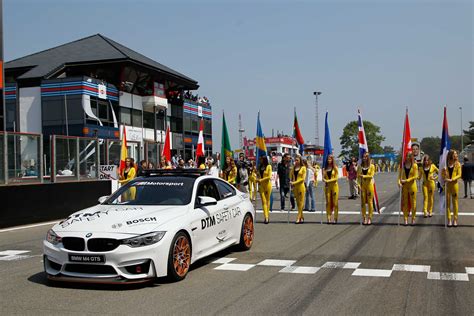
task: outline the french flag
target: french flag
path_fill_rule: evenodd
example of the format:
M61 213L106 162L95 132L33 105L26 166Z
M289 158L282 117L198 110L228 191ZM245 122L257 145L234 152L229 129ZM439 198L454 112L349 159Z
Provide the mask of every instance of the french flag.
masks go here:
M439 169L438 180L440 187L440 210L441 214L445 214L445 199L444 184L444 180L442 176L443 169L445 169L447 164L446 159L447 161L447 156L448 152L451 148L448 129L447 113L447 109L445 105L444 110L444 116L443 120L442 133L440 150Z
M358 111L358 129L359 151L359 166L362 162L362 159L365 153L368 152L368 146L366 138L366 136L361 115L360 108ZM380 215L380 210L378 196L376 189L375 179L373 179L374 187L374 196L373 203L375 212L376 210Z

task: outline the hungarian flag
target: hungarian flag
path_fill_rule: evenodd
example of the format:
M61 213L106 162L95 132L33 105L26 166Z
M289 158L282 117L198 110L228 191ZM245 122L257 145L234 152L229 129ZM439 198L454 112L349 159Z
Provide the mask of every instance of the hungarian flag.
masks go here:
M126 133L126 129L124 125L123 127L122 138L121 146L120 159L119 170L119 174L122 174L124 169L126 168L126 164L125 161L128 156L127 141Z
M296 113L296 108L294 111L294 120L293 133L293 137L295 138L298 145L300 154L303 154L304 148L304 140L299 128L299 126Z
M220 168L224 168L223 167L225 163L226 156L228 156L232 157L233 153L231 149L231 146L229 136L227 129L225 117L224 112L223 115L222 135L221 140L221 155L220 160L221 158L220 164Z
M402 147L401 166L403 167L406 161L406 157L409 152L412 152L412 148L410 127L408 115L408 107L406 110L406 114L404 126L404 131L402 143Z
M358 129L359 151L359 164L363 163L362 162L362 159L365 153L369 152L366 137L365 130L364 128L360 110L358 110ZM374 208L380 215L380 209L378 199L378 195L376 189L375 179L373 179L374 191L374 195L373 202Z
M167 162L170 161L171 161L171 154L170 135L170 129L168 125L166 133L165 142L162 152L162 156L166 157Z
M203 157L204 155L204 141L203 134L204 122L202 118L201 118L200 122L200 126L198 140L196 152L196 161L197 161L199 157Z
M445 213L445 203L444 180L442 176L443 169L445 169L447 164L447 155L451 147L449 136L448 128L447 113L447 109L445 105L444 110L444 114L442 130L441 144L440 148L439 168L438 181L440 185L440 213L443 214Z

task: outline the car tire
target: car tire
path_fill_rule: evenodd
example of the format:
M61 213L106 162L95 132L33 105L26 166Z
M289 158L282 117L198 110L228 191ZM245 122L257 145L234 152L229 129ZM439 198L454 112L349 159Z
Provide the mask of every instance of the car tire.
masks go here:
M250 213L247 213L244 217L242 224L240 240L239 246L238 244L239 249L244 251L248 250L252 247L254 238L254 224L253 219Z
M168 279L173 282L179 281L184 279L188 273L191 261L191 244L188 235L183 232L178 232L175 236L170 246L169 254L168 259Z

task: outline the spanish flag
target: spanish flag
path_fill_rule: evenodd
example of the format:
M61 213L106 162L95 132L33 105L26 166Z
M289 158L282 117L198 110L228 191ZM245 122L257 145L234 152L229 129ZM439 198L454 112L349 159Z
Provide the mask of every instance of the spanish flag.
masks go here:
M120 161L119 170L119 174L122 174L124 169L126 168L126 164L125 161L128 156L127 142L126 135L126 129L124 125L123 127L122 140L121 144Z
M257 167L259 163L259 158L267 155L267 149L266 147L264 135L261 127L260 118L260 112L258 112L257 124L256 143L255 141L256 147L256 163Z

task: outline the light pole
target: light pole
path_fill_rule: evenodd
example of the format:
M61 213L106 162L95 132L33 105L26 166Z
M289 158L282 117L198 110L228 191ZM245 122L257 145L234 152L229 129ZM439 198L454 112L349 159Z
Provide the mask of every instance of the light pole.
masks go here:
M322 94L322 92L316 91L312 93L315 97L315 145L318 146L319 146L319 116L318 111L319 113L318 106L318 96Z
M463 150L463 135L462 120L462 106L459 107L460 113L460 122L461 126L460 124L461 130L461 148L460 152L464 151Z

